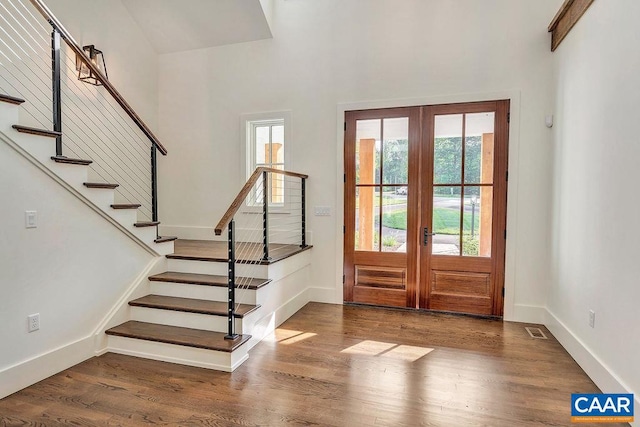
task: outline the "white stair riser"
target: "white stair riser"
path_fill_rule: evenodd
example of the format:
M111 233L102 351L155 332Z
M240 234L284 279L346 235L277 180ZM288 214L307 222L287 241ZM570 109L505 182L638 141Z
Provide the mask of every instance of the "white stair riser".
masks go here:
M131 309L131 320L157 324L220 332L227 332L228 325L228 321L227 317L169 310L132 306ZM237 317L235 320L236 333L241 334L250 334L250 331L243 329L243 319Z
M177 259L169 259L169 271L203 274L222 275L227 275L228 271L227 262L217 262L201 261ZM261 265L256 265L236 264L236 275L240 277L267 278L267 266Z
M150 281L151 294L156 295L168 296L217 301L227 301L228 288L224 287L209 286L177 283ZM256 305L256 291L248 289L236 289L235 296L238 303L249 304Z
M20 106L4 102L0 102L0 131L8 133L12 126L19 123L19 107Z
M244 344L231 353L156 342L115 336L109 336L107 351L115 353L174 363L223 371L227 372L231 372L243 363L248 357L248 347Z
M152 247L158 254L162 255L166 255L174 253L174 241L167 241L169 242L155 243L155 241Z
M68 184L77 189L83 186L83 182L87 182L88 170L88 166L81 165L57 163L50 159L48 161L44 160L43 162L51 171Z
M121 224L126 228L135 235L141 240L147 244L151 246L156 243L154 241L157 237L156 227L137 227L133 226L133 222L129 224Z
M55 148L55 139L43 136L21 133L11 128L7 133L7 134L15 143L29 153L33 157L47 167L51 168L54 163L51 157L56 155ZM78 166L82 168L86 166Z
M136 210L129 209L123 210L119 210L109 207L106 212L109 216L128 229L131 225L137 221L137 214Z
M108 211L110 209L110 205L114 203L114 191L110 189L87 188L83 185L77 188L82 194L90 200L97 206L104 211Z

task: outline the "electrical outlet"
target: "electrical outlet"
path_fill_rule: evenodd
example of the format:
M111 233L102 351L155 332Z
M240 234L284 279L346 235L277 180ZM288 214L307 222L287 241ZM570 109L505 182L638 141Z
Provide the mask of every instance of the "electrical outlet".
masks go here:
M25 211L25 228L37 228L37 211Z
M33 332L39 330L40 324L40 317L39 313L37 313L28 316L28 330L29 332Z
M589 326L592 328L596 327L595 326L595 313L593 310L589 310Z

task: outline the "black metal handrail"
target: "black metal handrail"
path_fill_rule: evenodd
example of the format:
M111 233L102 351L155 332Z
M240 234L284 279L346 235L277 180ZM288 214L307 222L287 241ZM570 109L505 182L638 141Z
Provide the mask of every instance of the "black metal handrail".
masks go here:
M101 84L148 139L151 143L150 161L151 165L151 221L158 221L158 190L157 167L157 151L166 156L167 151L150 129L129 104L116 88L90 59L85 52L45 4L40 0L29 0L35 9L43 16L52 27L51 39L52 55L51 72L52 90L53 94L52 101L53 130L62 133L56 139L56 155L63 156L63 139L62 132L63 128L62 113L61 64L61 39L65 42L77 57L86 65Z
M300 230L292 233L299 233L297 239L300 248L308 248L306 236L306 181L309 175L265 167L258 167L247 181L219 222L215 229L215 235L221 235L224 228L228 226L228 332L224 339L237 339L239 335L235 331L236 288L238 284L236 279L236 263L249 264L261 264L272 259L270 251L270 222L271 184L270 176L279 174L294 180L300 179L299 206L293 206L291 210L299 209L300 221L299 219ZM237 242L235 216L254 190L259 194L255 199L261 199L260 206L261 214L260 219L261 225L257 225L255 237L261 236L261 242ZM250 248L251 256L247 259L238 259L237 244L243 244ZM283 197L293 198L292 193ZM252 208L259 208L255 204ZM263 182L258 182L261 177ZM254 210L252 213L257 214Z

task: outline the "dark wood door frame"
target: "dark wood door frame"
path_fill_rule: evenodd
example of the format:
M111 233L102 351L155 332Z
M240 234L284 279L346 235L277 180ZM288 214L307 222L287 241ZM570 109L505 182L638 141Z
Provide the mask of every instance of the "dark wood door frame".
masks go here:
M508 117L510 105L509 100L467 103L458 103L424 107L422 133L423 161L431 161L428 154L434 152L434 115L446 114L477 113L495 111L495 133L493 194L492 237L492 255L490 270L493 274L492 281L492 299L491 316L502 316L504 311L504 288L506 237L506 220L508 165L508 142L509 128ZM431 246L422 247L419 253L419 308L429 308L429 290L430 282L433 278L431 272L431 265L437 255L431 255ZM432 223L433 205L433 195L431 191L427 196L422 198L422 214L421 222L423 226ZM469 263L469 269L479 271L486 267L486 263L483 259L475 257L465 257L465 263ZM421 189L432 189L433 183L433 173L421 173Z
M426 309L428 305L428 275L430 271L429 259L432 255L422 245L421 231L425 223L431 224L431 216L427 220L422 213L433 209L433 195L424 198L422 192L433 184L433 174L426 170L424 158L433 152L433 123L427 123L434 108L438 108L438 114L452 114L463 111L466 113L495 111L497 117L504 117L504 121L496 119L495 134L496 141L504 145L495 149L494 166L495 173L493 198L494 202L492 246L494 250L491 270L496 273L493 281L492 316L502 316L504 308L504 295L506 219L507 174L509 125L506 119L509 112L509 100L426 106L350 111L345 112L344 155L345 178L344 191L344 252L343 289L345 302L354 302L353 285L356 273L354 267L357 256L366 260L367 253L358 254L353 250L355 241L355 197L347 197L348 191L354 191L348 187L355 182L355 166L347 160L355 158L356 121L384 117L406 117L411 114L410 123L415 123L419 126L409 126L410 137L421 142L410 147L409 162L409 182L413 184L416 190L409 192L407 203L407 244L406 263L407 279L405 307ZM378 252L375 256L375 262L391 265L398 254ZM378 297L364 303L380 305L399 305L397 304L385 304L383 291ZM467 262L474 264L475 257L469 257Z
M409 192L407 199L407 237L407 253L375 252L370 253L354 251L355 243L355 197L346 197L352 191L355 181L355 163L345 163L345 177L344 192L345 196L344 219L344 300L354 302L354 285L356 277L355 266L358 262L391 267L406 268L406 287L402 290L397 290L380 288L366 290L371 294L366 303L409 307L416 307L418 295L417 271L418 243L417 233L408 233L417 227L419 222L419 195L417 191ZM409 117L409 140L408 177L409 183L417 188L419 184L419 159L422 115L420 107L399 107L399 108L353 111L347 112L345 119L346 127L344 137L344 147L345 159L355 159L355 153L356 123L358 120ZM392 299L385 303L385 298Z

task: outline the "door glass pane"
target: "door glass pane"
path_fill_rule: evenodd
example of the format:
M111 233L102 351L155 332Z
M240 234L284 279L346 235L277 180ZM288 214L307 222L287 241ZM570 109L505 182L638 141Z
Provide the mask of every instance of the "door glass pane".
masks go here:
M465 188L463 222L464 226L462 243L463 247L462 252L462 256L474 256L491 257L492 228L492 206L493 196L492 187L484 187L472 186Z
M380 242L379 229L379 213L380 199L379 187L356 187L356 206L355 249L362 251L379 251Z
M457 114L455 115L445 115L435 116L434 143L434 184L457 184L461 183L462 175L462 130L463 114Z
M383 143L383 184L408 184L408 131L409 121L407 116L401 118L394 118L384 119L383 124L383 130L384 134Z
M474 183L491 184L493 180L494 138L494 132L495 112L488 112L486 113L475 113L466 115L465 124L465 183Z
M434 187L433 218L432 228L429 231L437 235L431 236L432 246L432 254L443 255L460 255L460 233L461 187L439 187Z
M396 194L398 188L402 188L406 189L408 187L384 187L382 201L383 205L382 210L382 229L381 250L384 252L406 252L407 208L406 200L408 195Z
M355 157L356 167L356 184L372 184L380 182L381 144L381 119L374 119L372 120L356 120L356 153Z

